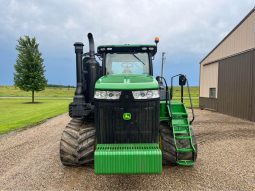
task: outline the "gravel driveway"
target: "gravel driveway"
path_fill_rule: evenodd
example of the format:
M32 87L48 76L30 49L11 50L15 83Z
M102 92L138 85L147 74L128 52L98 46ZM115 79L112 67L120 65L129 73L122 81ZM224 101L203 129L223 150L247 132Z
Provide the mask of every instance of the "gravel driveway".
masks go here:
M59 159L59 142L63 128L69 120L68 114L66 114L53 118L38 126L21 131L8 134L0 137L0 190L94 190L138 190L142 189L147 190L209 190L255 190L255 123L250 122L220 114L208 111L204 111L196 110L196 120L193 125L195 133L197 137L199 149L198 160L194 167L164 167L162 175L118 175L98 176L94 175L93 168L89 167L73 168L62 166Z

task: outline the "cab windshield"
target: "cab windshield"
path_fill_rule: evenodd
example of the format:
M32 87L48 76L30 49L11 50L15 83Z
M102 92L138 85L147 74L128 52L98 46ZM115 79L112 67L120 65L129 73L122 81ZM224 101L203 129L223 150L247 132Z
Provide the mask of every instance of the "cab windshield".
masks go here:
M110 53L106 54L106 74L149 74L149 57L148 53Z

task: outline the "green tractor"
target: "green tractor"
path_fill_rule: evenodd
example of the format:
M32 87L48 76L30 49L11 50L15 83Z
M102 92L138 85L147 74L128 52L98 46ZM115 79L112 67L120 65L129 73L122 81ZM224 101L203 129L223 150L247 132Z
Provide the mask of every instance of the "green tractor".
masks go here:
M162 171L162 165L174 165L191 166L195 163L197 156L197 144L191 126L194 119L194 113L190 93L188 90L193 117L190 121L186 108L183 103L183 86L187 85L189 91L187 78L183 75L179 74L171 78L171 86L169 90L167 82L163 76L153 77L153 60L157 50L158 38L155 39L155 44L121 45L105 45L97 47L97 53L95 53L93 36L90 32L88 35L89 45L89 53L83 53L83 44L79 42L75 43L77 84L75 94L73 101L69 106L69 114L72 119L64 129L60 143L60 158L63 165L70 166L77 166L90 164L94 164L95 174L146 174L155 173L160 174ZM173 79L179 76L179 84L181 87L181 101L173 101ZM97 60L101 61L100 65Z

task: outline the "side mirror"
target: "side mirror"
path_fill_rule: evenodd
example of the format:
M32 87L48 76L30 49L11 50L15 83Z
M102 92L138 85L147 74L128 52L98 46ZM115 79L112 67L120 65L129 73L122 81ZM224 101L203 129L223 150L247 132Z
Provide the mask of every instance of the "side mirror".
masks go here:
M184 75L180 75L179 78L179 85L181 86L185 86L187 81L186 77Z
M160 76L157 76L156 79L157 80L159 85L161 89L164 87L162 79Z
M156 79L159 83L161 81L160 76L156 76Z

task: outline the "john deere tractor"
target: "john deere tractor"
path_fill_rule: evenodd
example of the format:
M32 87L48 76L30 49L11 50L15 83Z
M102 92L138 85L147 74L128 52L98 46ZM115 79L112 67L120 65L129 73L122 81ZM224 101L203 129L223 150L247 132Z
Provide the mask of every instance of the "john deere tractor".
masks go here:
M76 70L77 84L75 94L73 101L69 106L69 114L72 119L67 125L63 132L60 144L60 158L63 165L70 166L76 166L94 164L95 174L137 174L162 173L162 165L174 165L191 166L195 163L197 156L197 144L191 126L194 119L194 115L187 78L183 75L179 74L167 80L163 76L153 77L153 63L154 57L157 51L158 38L155 39L155 44L145 44L103 45L97 47L97 53L95 53L93 36L90 32L88 35L89 45L89 52L83 53L83 44L79 42L74 43L76 58ZM189 119L187 110L183 103L183 88L187 84L193 118ZM181 101L173 101L173 81L175 77L179 77L179 84L181 87ZM171 86L166 85L169 80L171 81ZM100 65L98 61L102 61Z

